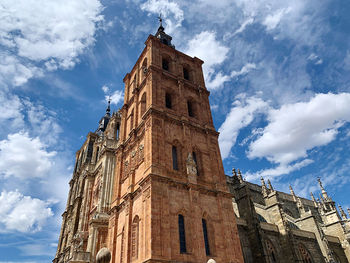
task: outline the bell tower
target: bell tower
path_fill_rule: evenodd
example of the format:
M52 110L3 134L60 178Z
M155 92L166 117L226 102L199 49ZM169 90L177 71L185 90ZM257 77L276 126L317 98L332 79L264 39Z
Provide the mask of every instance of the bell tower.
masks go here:
M141 262L207 262L211 257L218 262L243 262L240 243L232 205L232 197L228 190L218 143L218 134L213 125L209 102L209 92L205 86L202 68L203 61L195 57L191 57L175 49L171 42L172 38L165 31L161 23L155 36L150 35L145 43L146 46L131 71L124 77L125 89L124 105L122 111L120 146L116 153L116 168L109 222L108 241L107 247L112 251L112 263Z
M75 167L70 185L70 190L66 209L62 216L63 220L57 251L54 263L94 263L98 251L111 251L111 263L152 262L206 262L211 258L220 263L244 263L232 203L232 195L228 190L218 143L218 134L213 125L209 102L209 92L205 86L202 68L203 61L195 57L191 57L175 49L171 42L172 38L165 31L161 23L155 36L150 35L145 43L145 47L132 69L124 78L125 88L123 109L111 114L110 103L95 132L90 132L85 142L77 154Z

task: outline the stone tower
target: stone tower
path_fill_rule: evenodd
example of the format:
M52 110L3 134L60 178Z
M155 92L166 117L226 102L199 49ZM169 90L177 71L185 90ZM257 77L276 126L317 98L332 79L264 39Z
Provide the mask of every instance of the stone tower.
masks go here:
M148 262L206 262L212 258L221 263L243 262L243 258L232 203L232 195L228 191L218 143L218 134L213 125L208 97L209 93L205 86L202 69L203 60L193 58L175 49L171 42L172 38L165 31L161 23L155 36L150 35L145 43L145 47L131 71L124 78L125 88L124 105L120 111L111 115L109 105L96 133L89 133L85 143L77 153L76 167L70 184L71 188L66 209L63 215L63 222L56 256L53 262L95 262L96 253L103 247L107 247L112 253L111 263Z

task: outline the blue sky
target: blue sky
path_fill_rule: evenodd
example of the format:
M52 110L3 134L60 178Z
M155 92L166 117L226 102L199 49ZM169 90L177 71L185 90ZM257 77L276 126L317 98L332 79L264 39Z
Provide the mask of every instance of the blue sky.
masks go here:
M75 155L88 132L96 129L99 118L105 113L107 95L111 95L113 111L122 106L123 90L123 78L135 63L149 34L154 34L158 28L157 15L163 13L166 32L173 36L173 42L178 50L205 60L203 67L207 86L211 93L210 100L215 127L220 131L220 146L226 173L230 175L232 167L241 169L245 178L258 183L260 176L271 179L275 188L286 192L290 183L298 195L308 197L311 190L319 194L316 178L321 177L325 187L337 203L350 209L350 202L347 197L350 186L350 123L350 31L350 2L346 0L300 0L290 1L222 0L218 1L200 0L189 1L151 0L106 1L92 0L79 1L65 0L0 0L0 173L0 262L50 262L54 256Z

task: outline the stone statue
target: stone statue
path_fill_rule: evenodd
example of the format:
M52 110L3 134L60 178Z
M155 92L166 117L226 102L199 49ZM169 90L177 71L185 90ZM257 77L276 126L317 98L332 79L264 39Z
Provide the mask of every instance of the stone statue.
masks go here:
M196 164L193 158L191 153L189 153L186 161L187 174L190 175L190 174L193 175L197 175L197 169Z
M104 247L102 248L98 251L98 252L96 256L96 263L109 263L111 259L111 254L108 248Z

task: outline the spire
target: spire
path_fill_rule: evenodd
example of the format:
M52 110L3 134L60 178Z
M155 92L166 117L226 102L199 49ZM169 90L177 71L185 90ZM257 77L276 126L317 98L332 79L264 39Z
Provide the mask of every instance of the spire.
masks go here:
M110 113L111 109L110 108L111 98L109 97L108 101L108 105L106 111L106 116L110 116Z
M294 201L297 201L297 198L293 189L291 185L289 185L289 187L291 194L293 197Z
M237 175L236 169L234 168L232 168L232 173L233 177L236 177Z
M110 110L111 112L110 106L111 100L109 97L108 102L108 103L105 115L101 118L99 122L99 126L97 130L97 133L100 135L104 132L109 122L110 118Z
M270 179L268 179L268 185L270 190L273 191L274 191L274 189L271 183Z
M311 197L315 207L317 207L317 203L314 196L312 192L310 192Z
M241 184L242 183L244 182L240 169L238 169L238 178Z
M263 177L261 177L262 191L263 196L266 197L267 197L268 193L266 185L264 180Z
M159 22L159 26L157 32L156 31L155 37L159 39L162 43L173 48L175 48L175 46L171 44L172 37L164 32L164 28L162 24L163 18L162 20L161 13L158 17Z
M338 205L341 216L343 220L346 220L347 218L347 216L343 209L340 205Z
M321 189L322 195L326 202L328 199L328 195L323 186L322 181L321 183L321 179L319 176L317 179L320 187Z
M305 208L300 198L298 196L297 198L297 206L299 210L299 212L302 213L300 214L305 213Z

